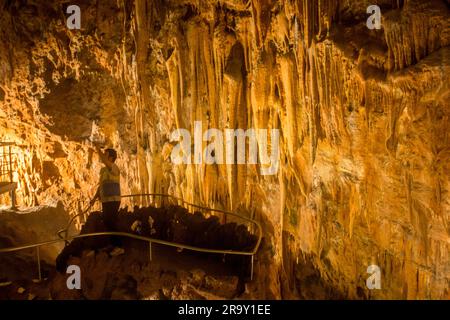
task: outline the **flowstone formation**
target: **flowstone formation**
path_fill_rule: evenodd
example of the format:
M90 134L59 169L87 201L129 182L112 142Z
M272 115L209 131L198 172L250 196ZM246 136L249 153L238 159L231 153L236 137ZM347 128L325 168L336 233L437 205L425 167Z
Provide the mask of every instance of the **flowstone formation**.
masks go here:
M0 3L0 138L27 146L17 157L18 204L32 206L61 200L67 212L74 214L84 208L95 191L100 165L89 140L100 139L118 151L123 194L169 193L194 203L235 211L262 222L265 243L255 261L255 279L247 289L265 298L402 298L415 299L448 298L450 285L449 114L450 3L446 0L249 0L172 0L76 1L81 10L81 30L70 30L66 27L68 1L11 0ZM202 121L203 128L280 130L280 166L275 175L261 175L259 164L172 164L170 155L176 143L169 139L175 129L193 131L195 121ZM376 264L381 269L381 291L366 288L367 267ZM367 28L367 7L377 3L382 14L381 30Z

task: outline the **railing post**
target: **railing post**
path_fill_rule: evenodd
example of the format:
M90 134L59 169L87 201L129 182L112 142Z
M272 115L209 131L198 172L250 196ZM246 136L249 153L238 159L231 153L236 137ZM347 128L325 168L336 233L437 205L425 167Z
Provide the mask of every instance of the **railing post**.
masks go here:
M69 244L69 241L67 240L68 236L68 229L69 229L68 227L65 231L65 236L64 234L65 242L65 243L66 248Z
M38 245L36 248L37 259L38 269L38 278L40 282L42 280L41 271L40 254L40 248Z
M251 273L250 278L251 282L253 280L254 264L254 255L251 255Z
M152 243L153 242L149 241L149 260L151 263L152 259Z

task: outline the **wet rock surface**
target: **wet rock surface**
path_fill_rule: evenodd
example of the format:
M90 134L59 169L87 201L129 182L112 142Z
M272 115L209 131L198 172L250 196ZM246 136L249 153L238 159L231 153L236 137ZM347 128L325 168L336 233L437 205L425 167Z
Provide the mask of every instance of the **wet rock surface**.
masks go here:
M242 212L264 224L265 250L255 264L256 291L270 298L315 296L300 292L296 264L311 264L319 277L347 298L400 298L415 299L448 298L450 290L450 237L449 68L449 0L378 0L382 15L381 30L369 30L366 25L368 1L204 0L172 0L80 1L82 30L67 30L66 1L12 0L0 3L0 137L28 146L17 158L18 202L30 206L61 200L67 212L74 214L84 207L94 192L101 166L88 138L97 137L118 151L124 193L169 193L195 203ZM169 158L174 145L169 136L176 128L193 132L195 121L201 121L204 128L280 129L280 170L273 176L261 176L256 165L174 165ZM368 265L379 265L383 276L383 290L371 291L365 287ZM174 235L184 237L182 227Z

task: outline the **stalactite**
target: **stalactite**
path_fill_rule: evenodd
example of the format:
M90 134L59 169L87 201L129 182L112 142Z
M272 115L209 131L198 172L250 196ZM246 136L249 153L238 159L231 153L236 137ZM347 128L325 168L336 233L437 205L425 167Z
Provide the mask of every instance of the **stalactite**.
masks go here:
M92 194L100 167L85 133L71 128L79 108L87 111L78 115L82 124L119 151L118 165L122 169L123 193L168 192L189 201L255 216L263 224L267 247L262 255L271 257L254 268L268 273L263 283L256 283L275 297L281 297L280 271L282 263L298 257L312 265L335 289L349 297L359 297L356 289L350 286L366 276L366 263L372 259L390 272L386 279L386 290L377 294L380 298L417 297L444 297L449 275L442 266L448 261L448 116L448 22L448 9L443 1L382 0L383 21L381 30L368 30L365 24L367 2L328 0L276 1L155 0L124 0L105 5L82 4L84 29L80 32L70 31L58 20L42 25L32 18L27 31L9 6L0 6L0 134L29 145L29 154L22 155L19 173L21 203L30 205L60 198L70 211L78 211ZM172 130L185 129L193 133L195 121L201 121L203 129L280 129L280 170L273 176L261 176L258 165L196 164L173 165L169 157L175 142L169 141ZM52 161L59 172L52 184L45 179L44 161ZM291 281L295 272L287 265L281 282ZM64 155L54 156L51 145L59 143ZM401 281L413 281L416 288L403 289ZM76 106L65 100L68 96L77 101Z

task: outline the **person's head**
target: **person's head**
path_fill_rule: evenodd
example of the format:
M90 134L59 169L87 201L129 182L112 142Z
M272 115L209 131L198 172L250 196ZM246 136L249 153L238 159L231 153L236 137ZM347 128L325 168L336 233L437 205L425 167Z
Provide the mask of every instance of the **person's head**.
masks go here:
M117 157L117 152L113 149L107 149L106 148L105 153L107 156L109 160L110 161L114 163L116 161Z

